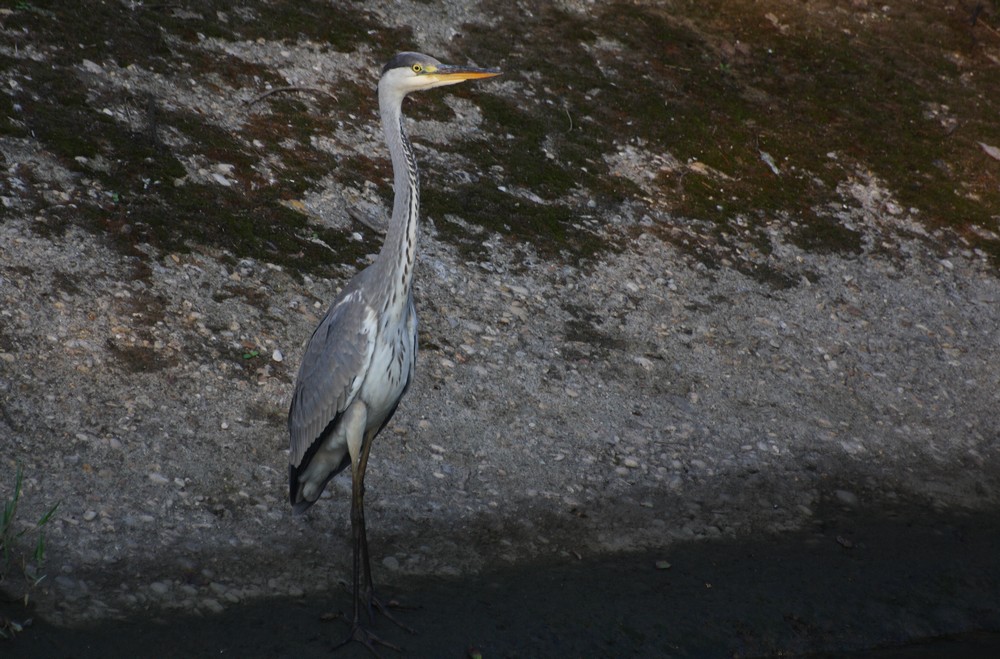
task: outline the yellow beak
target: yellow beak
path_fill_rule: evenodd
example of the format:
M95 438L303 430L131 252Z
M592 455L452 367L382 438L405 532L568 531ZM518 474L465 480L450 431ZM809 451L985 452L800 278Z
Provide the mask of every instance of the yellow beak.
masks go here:
M423 75L431 81L442 84L452 84L468 80L489 78L501 75L501 71L496 68L484 68L468 67L448 65L441 65L432 70L428 69Z

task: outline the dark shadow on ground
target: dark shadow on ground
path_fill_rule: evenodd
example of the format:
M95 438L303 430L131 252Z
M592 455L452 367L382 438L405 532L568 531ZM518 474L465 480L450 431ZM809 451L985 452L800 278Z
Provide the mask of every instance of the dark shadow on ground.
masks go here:
M896 658L1000 656L1000 513L936 512L915 507L857 511L826 504L809 530L777 536L685 543L657 552L611 556L595 561L519 566L462 579L400 578L382 591L418 608L397 613L420 633L410 636L380 618L374 627L383 637L404 647L403 657L467 657L472 649L487 657L612 657L635 656L733 657L816 655ZM348 592L339 589L323 598L276 599L247 604L213 617L177 616L110 622L82 629L59 628L38 619L13 641L0 641L0 655L8 657L327 657L348 630L343 620L321 620L321 614L350 609ZM359 645L344 648L337 657L369 656Z

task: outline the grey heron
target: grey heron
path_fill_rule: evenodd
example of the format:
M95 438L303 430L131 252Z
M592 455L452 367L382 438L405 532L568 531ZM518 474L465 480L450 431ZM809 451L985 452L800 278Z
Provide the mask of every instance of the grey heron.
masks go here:
M412 380L417 344L417 323L412 292L419 210L419 182L416 158L403 126L402 101L408 93L501 74L500 70L448 65L421 53L406 52L395 55L384 67L377 87L381 121L394 172L394 201L390 223L382 248L373 263L355 276L342 288L311 336L301 362L288 417L290 439L289 468L290 499L295 513L302 513L317 501L329 480L350 465L352 482L351 519L353 546L353 614L349 640L358 640L373 650L372 643L384 644L361 624L361 611L364 606L370 624L374 608L391 618L374 595L364 515L364 477L373 440L390 419Z

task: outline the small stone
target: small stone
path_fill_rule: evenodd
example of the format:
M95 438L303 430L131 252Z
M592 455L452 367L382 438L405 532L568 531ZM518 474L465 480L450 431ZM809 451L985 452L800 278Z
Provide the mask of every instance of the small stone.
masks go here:
M282 353L279 349L275 349L272 354L272 360L279 363L283 361L284 358Z
M87 510L83 515L83 519L88 522L93 520L97 517L97 513L92 510Z
M634 362L644 369L647 370L652 370L654 365L652 360L642 356L634 357Z
M386 556L382 562L384 567L391 571L397 571L400 566L398 559L393 556Z
M88 59L83 59L81 63L84 70L89 73L96 74L100 74L104 73L103 68L98 64Z
M224 611L224 607L217 600L213 598L207 598L201 601L201 606L211 613L216 614L222 613Z
M836 490L835 495L838 501L850 507L855 507L858 505L859 501L858 497L852 492L844 490Z
M157 595L165 595L169 591L170 587L169 585L163 582L157 582L150 583L150 590Z
M640 466L638 461L634 458L628 456L623 462L625 466L631 469L635 469Z
M162 474L158 472L153 472L149 474L149 479L154 483L160 485L169 483L170 481L167 477Z

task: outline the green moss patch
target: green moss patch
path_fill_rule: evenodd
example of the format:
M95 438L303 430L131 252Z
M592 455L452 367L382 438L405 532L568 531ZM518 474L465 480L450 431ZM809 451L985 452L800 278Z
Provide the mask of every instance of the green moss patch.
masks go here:
M471 84L448 89L481 108L483 136L443 147L471 165L461 178L424 161L424 209L447 238L479 257L482 241L446 219L450 216L532 245L551 257L577 259L611 248L583 217L606 217L628 204L649 204L657 217L694 218L670 227L649 227L708 263L751 249L765 256L770 248L766 223L788 217L788 238L806 250L857 255L862 238L828 211L843 202L837 186L857 176L874 176L941 241L952 238L997 260L1000 164L983 153L980 142L1000 147L1000 76L991 75L997 14L987 6L972 25L959 6L911 1L878 7L876 3L679 0L666 6L625 3L599 4L587 13L570 13L549 2L512 3L491 3L491 26L463 25L449 59L503 67L498 87ZM330 175L349 185L375 180L388 197L389 161L381 154L334 157L310 146L312 136L332 134L336 118L376 122L374 86L346 82L328 95L295 93L267 96L236 135L212 126L195 110L168 110L167 100L142 96L103 99L78 70L83 59L142 67L164 75L246 90L287 84L276 71L197 46L202 39L311 41L318 48L349 52L365 46L384 57L413 43L409 30L382 29L373 14L320 0L227 2L210 0L192 5L41 0L16 4L4 18L6 50L35 47L41 58L2 58L14 82L0 96L0 134L35 137L70 168L93 180L101 195L52 213L46 231L72 220L106 233L126 248L142 241L177 251L194 241L312 272L361 257L357 243L313 226L286 206ZM641 185L614 173L604 159L625 147L674 157L680 166L656 171ZM237 174L231 187L183 180L185 159L195 157L233 165ZM407 105L412 116L447 120L452 115L440 96L426 95ZM795 280L757 260L731 259L739 269L774 282ZM144 124L131 130L99 110L126 103ZM79 156L107 161L110 171L91 171L76 161ZM256 168L267 157L279 181L266 180ZM188 146L167 148L163 137L174 130Z
M369 112L375 104L348 83L337 90L337 98L314 93L306 100L294 93L276 94L258 102L260 110L237 135L217 127L193 110L172 109L168 99L119 91L105 99L78 69L84 59L126 67L133 64L169 76L198 78L209 88L218 83L250 89L288 84L277 74L241 59L196 47L204 36L235 40L314 39L339 49L404 37L400 31L382 30L374 40L368 33L375 25L368 13L334 7L324 2L262 2L241 4L207 1L196 6L140 5L130 8L116 2L21 2L4 20L12 47L29 43L45 55L37 59L3 59L19 86L0 97L6 110L0 134L35 138L98 191L70 204L42 209L48 220L35 224L41 231L58 231L73 222L96 230L133 255L141 254L134 247L143 242L168 251L185 251L193 244L211 245L230 251L235 257L255 257L290 266L295 272L328 271L331 265L357 261L364 250L341 233L309 225L306 217L282 203L296 199L341 165L335 158L308 145L312 136L333 131L333 117L349 112ZM235 174L230 187L187 179L183 159L193 157L211 164L232 164ZM129 128L102 112L102 108L124 106L132 112L140 126ZM266 180L256 168L261 159L274 156L280 170L277 182ZM181 137L187 146L166 146L164 137L172 133ZM107 168L91 168L82 159L103 161Z
M819 212L838 200L837 185L868 170L932 228L947 228L991 254L996 243L980 231L970 236L962 227L996 228L1000 196L1000 166L983 155L977 141L1000 145L1000 77L981 74L996 67L988 58L990 33L970 27L966 15L952 7L914 2L881 7L749 2L688 0L666 8L621 3L601 6L588 14L569 14L548 3L532 3L530 12L495 3L501 27L467 26L463 46L477 61L500 64L530 98L478 100L487 119L486 132L512 137L493 140L484 164L509 163L500 182L524 185L541 195L556 196L578 183L604 205L636 191L626 182L614 180L601 155L630 142L654 153L667 151L683 163L702 163L721 175L701 175L685 167L655 174L660 193L655 201L674 213L713 222L725 233L760 245L760 227L752 218L786 216L799 223L791 238L805 249L853 254L860 251L860 236ZM927 113L936 104L945 104L958 120L954 131ZM996 15L978 19L998 23Z

